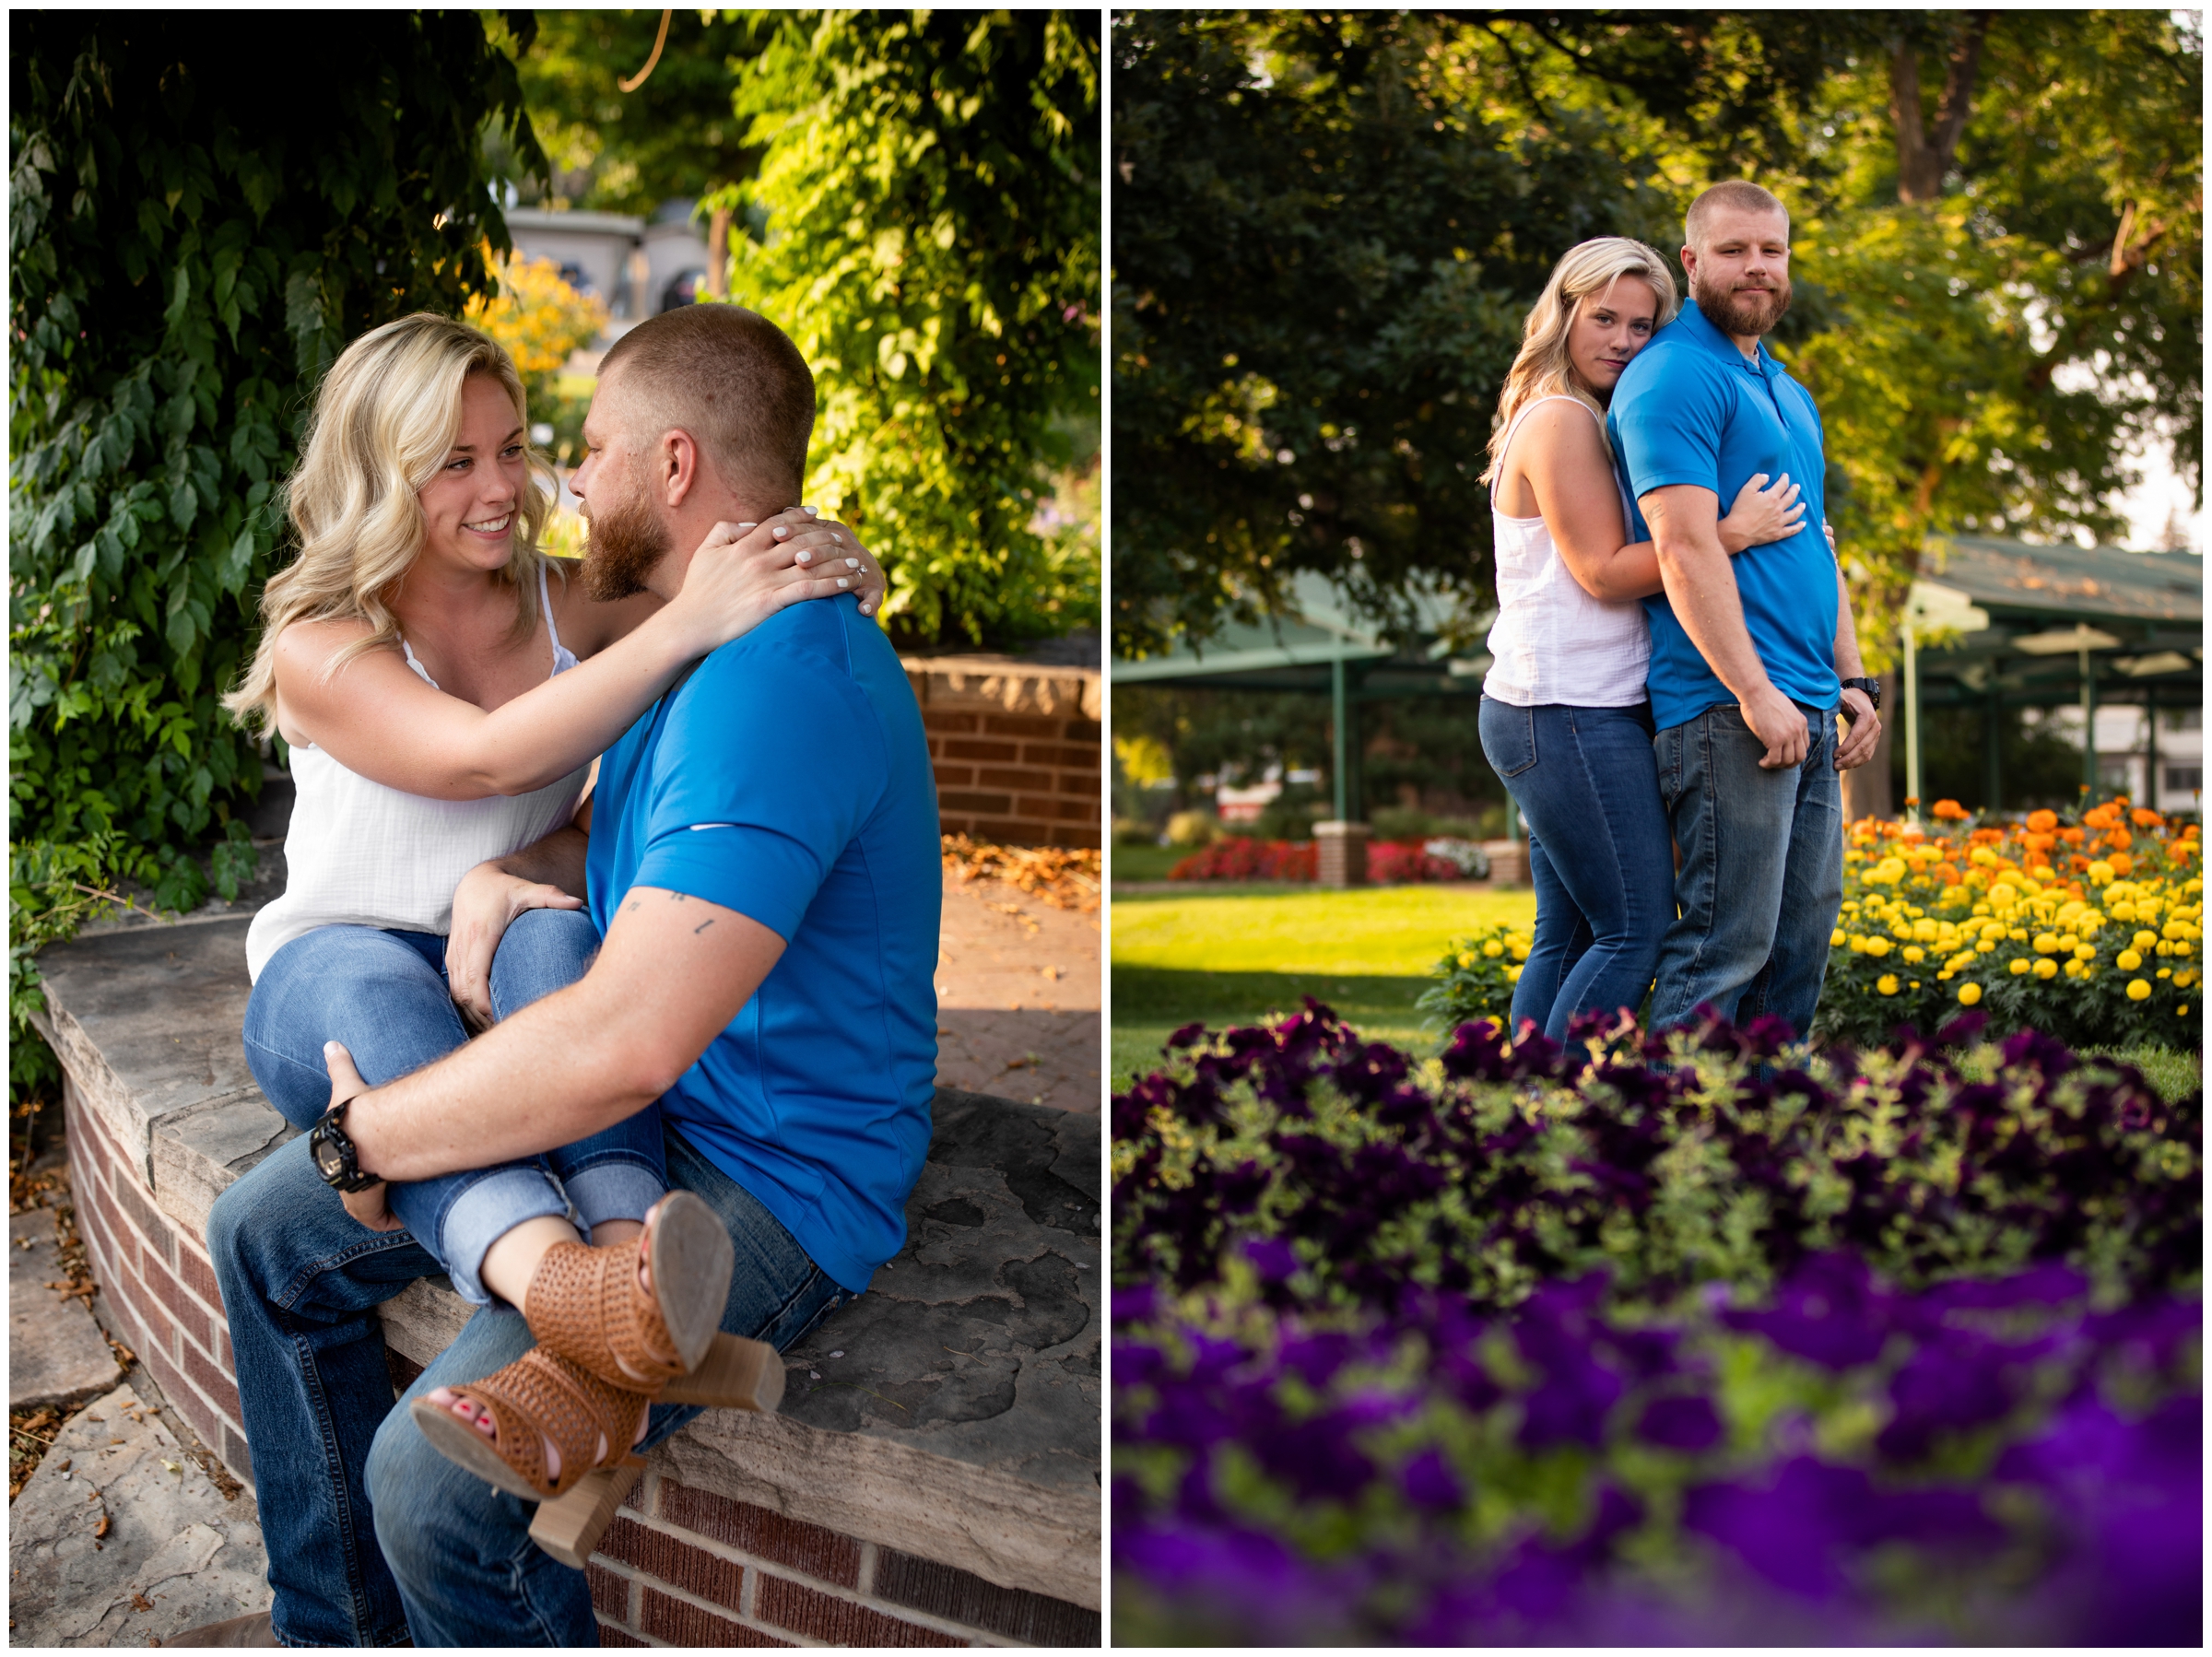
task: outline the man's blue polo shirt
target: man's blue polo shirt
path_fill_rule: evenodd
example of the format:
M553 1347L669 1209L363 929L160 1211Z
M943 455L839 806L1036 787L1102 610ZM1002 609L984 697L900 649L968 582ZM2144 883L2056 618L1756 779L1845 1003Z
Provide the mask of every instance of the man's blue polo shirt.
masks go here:
M604 936L631 887L664 887L735 910L780 934L787 947L756 993L660 1102L666 1122L773 1214L828 1276L857 1293L905 1240L904 1205L925 1158L936 1063L935 984L942 887L940 841L931 766L915 698L888 641L849 596L794 605L707 657L689 679L653 707L601 759L586 866L590 913Z
M1835 707L1841 693L1832 653L1838 607L1835 564L1823 534L1825 466L1821 423L1812 398L1760 345L1752 362L1692 304L1687 307L1629 363L1614 392L1607 420L1618 473L1632 501L1663 486L1693 484L1715 492L1724 515L1752 474L1786 475L1802 488L1803 527L1786 540L1749 548L1730 560L1751 641L1773 686L1795 702L1823 709ZM1738 699L1712 671L1662 593L1644 600L1653 646L1647 682L1657 728L1684 723L1712 705ZM1630 541L1652 539L1640 507L1631 511Z

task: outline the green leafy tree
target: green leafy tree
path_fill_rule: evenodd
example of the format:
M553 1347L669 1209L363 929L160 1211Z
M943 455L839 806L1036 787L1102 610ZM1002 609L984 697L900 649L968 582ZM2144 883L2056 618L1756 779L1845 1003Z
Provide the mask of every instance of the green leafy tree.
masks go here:
M135 879L170 909L196 904L210 880L193 853L214 838L213 883L230 896L253 856L236 808L260 791L263 756L216 703L253 646L258 590L274 565L282 527L272 503L318 375L352 336L419 308L454 312L492 284L482 250L508 245L479 137L487 123L504 128L516 153L541 166L512 65L474 14L41 12L17 17L10 30L11 255L10 657L11 994L18 1080L51 1063L21 1023L37 993L29 950L81 920L88 891Z
M756 53L766 29L743 15L638 9L541 12L527 49L514 42L519 76L533 127L552 164L539 202L648 217L668 199L699 200L748 174L759 153L742 143L744 124L732 111L738 66Z
M1098 554L1077 526L1049 535L1033 525L1053 491L1050 470L1069 461L1072 426L1094 417L1099 384L1099 44L1095 12L882 12L753 13L765 42L741 76L734 108L762 156L758 175L717 199L766 227L759 239L734 237L732 296L782 324L817 370L820 410L807 497L852 523L883 558L891 584L885 615L895 629L914 636L1014 639L1069 631L1098 617Z
M1365 605L1388 617L1417 582L1457 589L1469 612L1483 608L1491 579L1488 494L1479 484L1498 389L1517 348L1524 311L1561 251L1606 233L1658 235L1672 204L1625 172L1603 112L1560 107L1539 127L1509 103L1516 67L1488 31L1406 14L1130 13L1117 17L1114 48L1114 631L1119 651L1147 654L1182 631L1202 637L1226 617L1276 607L1298 570L1327 572Z
M1794 207L1797 301L1772 343L1814 393L1829 427L1830 513L1843 537L1870 654L1878 664L1924 544L1943 533L2112 536L2132 446L2169 440L2185 476L2201 451L2201 41L2190 13L1641 13L1418 14L1130 13L1116 18L1115 130L1116 648L1139 654L1278 602L1288 570L1320 570L1385 619L1417 583L1456 588L1469 618L1488 605L1488 499L1473 481L1521 318L1559 252L1595 233L1634 233L1674 253L1683 208L1715 178L1752 176Z

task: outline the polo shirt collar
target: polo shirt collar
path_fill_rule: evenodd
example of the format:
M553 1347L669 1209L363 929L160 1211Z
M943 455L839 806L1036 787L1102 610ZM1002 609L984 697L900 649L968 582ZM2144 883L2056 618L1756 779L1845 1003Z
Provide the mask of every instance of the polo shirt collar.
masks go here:
M1712 323L1693 300L1686 303L1677 314L1677 323L1708 349L1747 372L1771 378L1783 371L1767 350L1763 339L1758 342L1756 360L1745 358L1733 339Z

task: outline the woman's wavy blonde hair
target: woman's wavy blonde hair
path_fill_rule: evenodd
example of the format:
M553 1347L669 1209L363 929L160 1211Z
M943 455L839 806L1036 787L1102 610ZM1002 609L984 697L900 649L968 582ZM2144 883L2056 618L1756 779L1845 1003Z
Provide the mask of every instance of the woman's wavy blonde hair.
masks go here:
M1648 282L1659 301L1653 329L1671 321L1679 306L1677 290L1670 266L1657 251L1638 240L1607 236L1580 243L1562 255L1525 322L1523 342L1501 392L1494 421L1488 468L1479 481L1493 484L1503 454L1503 441L1519 410L1540 396L1569 395L1584 404L1599 416L1602 442L1604 408L1571 369L1568 343L1571 323L1582 300L1594 293L1606 293L1620 277L1634 276Z
M400 627L387 602L421 551L427 529L418 492L436 476L459 434L464 385L472 375L491 374L506 388L526 432L526 395L510 354L488 335L448 317L425 312L389 323L352 343L334 364L318 393L300 461L282 488L285 509L298 538L298 557L267 582L261 602L262 634L251 667L222 704L241 723L265 728L275 721L275 648L283 630L296 621L346 618L364 620L371 630L335 652L323 671L326 677L363 652L395 643ZM552 501L540 482L526 482L516 506L510 560L496 577L514 590L518 638L535 628L540 538ZM524 439L533 476L550 482L550 471Z

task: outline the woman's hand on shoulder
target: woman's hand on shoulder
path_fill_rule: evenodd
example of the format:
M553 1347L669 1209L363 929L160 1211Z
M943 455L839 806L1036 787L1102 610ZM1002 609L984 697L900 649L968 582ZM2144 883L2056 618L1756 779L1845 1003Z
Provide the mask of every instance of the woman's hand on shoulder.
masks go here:
M1785 472L1770 483L1768 474L1755 473L1747 481L1718 526L1721 542L1731 558L1748 547L1783 540L1794 535L1802 526L1806 506L1799 498L1801 489Z
M682 589L668 606L669 616L701 655L740 636L791 604L848 593L858 594L862 614L874 614L884 594L884 578L879 564L843 525L794 508L758 524L719 522L692 556Z

